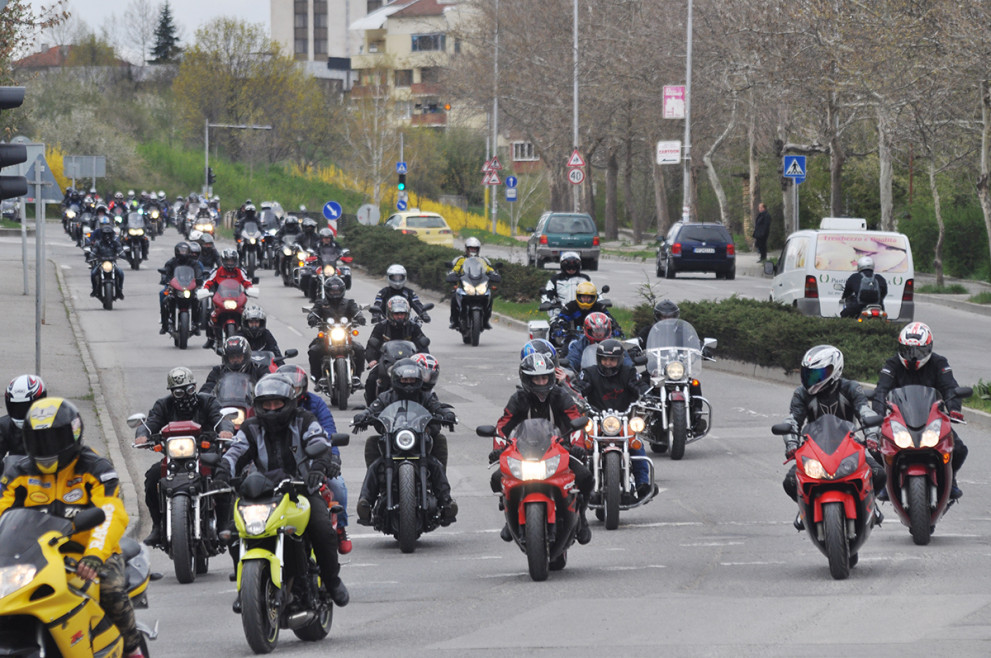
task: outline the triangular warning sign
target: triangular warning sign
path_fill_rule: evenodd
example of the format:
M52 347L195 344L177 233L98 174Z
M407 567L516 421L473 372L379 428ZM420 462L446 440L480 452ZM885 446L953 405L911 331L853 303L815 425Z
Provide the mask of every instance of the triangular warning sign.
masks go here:
M491 171L498 171L502 170L502 166L497 157L493 157L493 158L490 162L489 166Z
M489 174L489 179L488 184L495 185L500 185L501 181L499 175L494 171Z
M790 177L804 177L805 173L802 168L798 160L792 160L792 161L788 169L783 176Z
M567 164L568 167L584 167L586 163L581 156L577 148L573 153Z
M492 173L487 171L485 173L483 177L482 184L485 185L490 185L491 183L491 179Z
M486 174L491 171L491 161L486 161L483 166L481 170L481 173Z

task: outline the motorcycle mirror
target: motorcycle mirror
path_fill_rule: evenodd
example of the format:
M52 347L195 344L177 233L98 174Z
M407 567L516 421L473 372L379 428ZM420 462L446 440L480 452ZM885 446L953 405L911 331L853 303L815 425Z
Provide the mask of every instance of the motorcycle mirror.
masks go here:
M209 289L203 288L197 289L196 295L197 299L202 300L211 297L213 293Z
M484 425L476 427L476 434L481 437L495 437L497 432L495 425Z
M703 339L703 349L709 349L709 350L717 348L718 343L717 339L713 338L707 338L709 337Z
M300 353L294 348L289 348L291 349L287 349L284 353L284 359L292 358L297 356Z
M245 294L249 297L256 298L259 296L259 292L257 288L253 287L246 289Z
M147 416L143 413L137 413L132 415L127 418L127 424L130 428L135 429L139 427L145 423Z
M339 432L331 435L331 441L333 446L345 446L349 445L350 439L350 433L345 433Z
M556 308L557 304L553 302L544 302L539 305L538 310L541 311L548 311L554 308Z
M602 286L601 291L602 294L605 294L609 292L610 291L610 287L607 283L607 285Z
M311 442L304 448L304 452L307 457L313 458L317 458L327 453L330 449L328 445L324 443Z
M968 398L973 395L973 391L972 387L964 386L960 386L955 389L954 394L955 398Z
M97 527L103 523L106 518L106 514L102 508L98 507L93 507L81 511L74 516L72 521L73 529L73 534L90 530Z
M879 427L883 424L884 420L884 416L879 414L875 414L864 419L862 423L862 427L867 428Z
M240 410L234 407L225 407L221 409L222 417L227 420L232 420L238 417Z
M458 274L452 271L447 274L445 278L446 282L450 283L454 283L458 281Z
M632 356L631 359L634 365L638 366L642 366L647 364L648 360L647 355L641 353L634 356Z
M775 264L770 261L764 261L763 266L763 274L766 276L771 276L775 275L776 271Z
M782 436L792 434L793 432L791 424L786 422L781 423L777 423L771 427L771 432L773 435Z
M312 310L308 307L301 307L301 311L304 313L308 313Z
M221 462L223 458L221 454L217 453L200 453L200 460L202 463L212 467L218 466Z
M574 430L582 429L588 424L589 418L586 416L581 416L570 421L570 427Z
M436 305L433 303L428 303L423 305L423 307L424 311L428 311L433 309Z

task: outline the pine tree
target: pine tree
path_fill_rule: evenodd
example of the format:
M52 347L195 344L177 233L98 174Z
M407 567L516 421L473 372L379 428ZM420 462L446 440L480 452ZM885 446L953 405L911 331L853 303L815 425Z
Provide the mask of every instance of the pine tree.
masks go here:
M175 62L182 50L178 45L179 40L168 0L161 7L158 24L155 31L155 44L151 54L152 56L151 63L161 64Z

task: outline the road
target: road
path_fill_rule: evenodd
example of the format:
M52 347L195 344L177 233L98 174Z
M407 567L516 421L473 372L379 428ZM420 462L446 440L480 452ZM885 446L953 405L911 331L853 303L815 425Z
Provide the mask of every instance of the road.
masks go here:
M502 519L488 485L489 440L475 437L474 426L495 421L517 382L516 365L524 333L500 325L482 335L480 347L467 347L445 324L446 312L438 307L426 329L441 365L440 398L455 405L462 424L450 441L449 477L461 510L458 523L422 537L414 554L402 555L393 539L352 524L354 551L343 559L342 575L351 592L351 605L337 610L330 638L306 645L284 631L279 650L282 655L486 654L615 655L621 652L692 656L793 655L797 652L836 655L863 652L883 656L932 654L986 655L991 636L991 570L987 569L991 532L988 431L975 425L963 429L972 453L959 481L967 495L938 526L931 546L918 548L887 506L889 520L871 536L849 581L831 580L824 555L790 525L796 510L782 491L782 444L768 429L786 410L792 387L709 370L704 378L705 393L715 406L714 430L679 462L655 455L661 495L650 504L622 515L619 530L607 532L594 520L592 543L572 548L568 567L543 583L530 582L523 553L498 538ZM131 434L124 421L129 414L147 410L165 391L166 372L175 365L189 365L201 381L218 358L198 345L182 352L158 332L158 266L171 256L175 232L153 242L149 269L126 273L126 299L108 313L88 296L88 275L79 252L60 234L51 236L51 254L60 259L79 312L74 321L88 342L138 490L151 456L127 448ZM238 618L229 609L234 596L227 556L211 560L211 572L190 585L178 585L166 556L155 551L154 567L166 576L151 587L151 608L139 616L160 621L161 636L152 646L155 656L250 656ZM260 298L280 345L304 351L311 335L300 309L304 298L263 271ZM683 298L714 296L733 287L766 288L766 282L740 277L735 283L691 278L662 283ZM352 515L364 469L361 434L342 450ZM639 264L606 260L596 280L611 282L624 295ZM367 304L382 283L357 275L352 294ZM940 351L954 355L954 340L969 341L960 318L961 330L938 344ZM339 427L344 428L354 412L334 412Z

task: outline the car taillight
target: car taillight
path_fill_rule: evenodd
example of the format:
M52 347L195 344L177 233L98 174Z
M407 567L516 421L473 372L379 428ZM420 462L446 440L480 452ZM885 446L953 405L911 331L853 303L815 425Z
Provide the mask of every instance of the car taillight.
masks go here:
M671 253L674 255L680 255L682 250L682 245L679 243L673 243L671 246Z
M735 255L735 245L731 243L727 244L726 251L727 256L731 256Z
M593 239L592 244L593 242L593 246L598 246L600 245L600 241L598 236L594 236Z
M807 275L805 281L805 285L804 298L817 298L819 297L817 284L815 276L811 275Z
M902 298L902 302L909 302L913 301L914 297L914 279L908 279L905 283Z
M548 239L546 235L541 235L539 238L539 243L543 245L549 244L548 243Z
M450 234L453 232L449 229L442 229L438 232L441 234Z
M405 229L402 229L401 232L403 234L411 234L412 232Z

